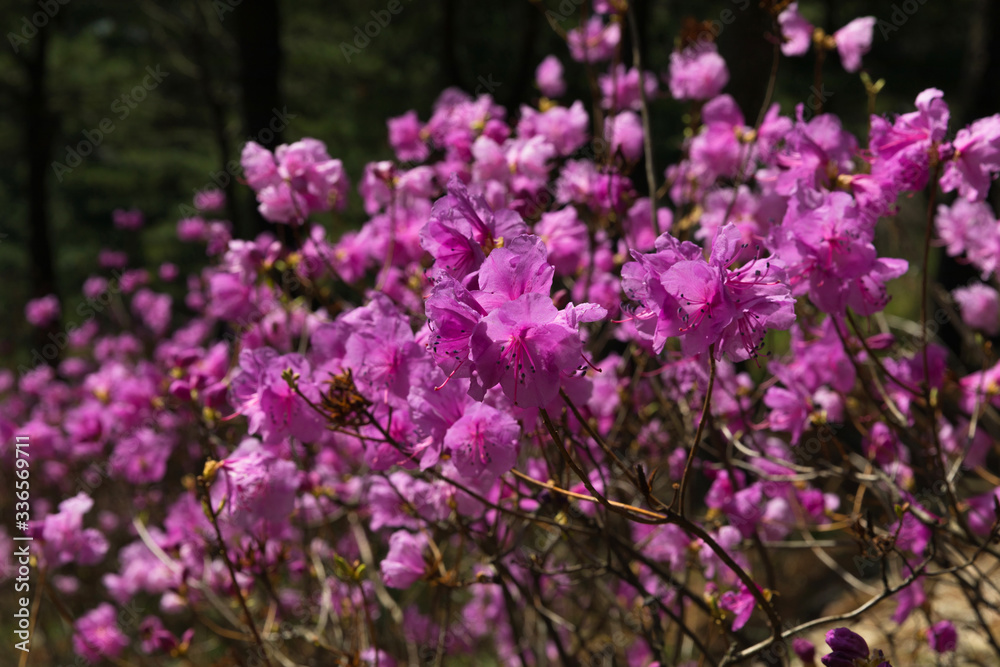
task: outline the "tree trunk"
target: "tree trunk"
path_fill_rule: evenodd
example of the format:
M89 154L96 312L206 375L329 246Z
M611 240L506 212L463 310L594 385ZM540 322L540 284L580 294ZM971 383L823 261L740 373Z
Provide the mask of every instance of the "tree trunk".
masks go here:
M55 270L49 225L48 194L47 190L51 152L51 138L47 91L47 63L49 38L52 27L51 23L38 29L33 51L28 54L25 63L28 76L28 90L25 108L25 149L29 170L27 191L28 205L28 239L31 262L32 296L36 298L57 293ZM49 342L47 334L56 332L60 326L57 321L47 329L36 333L36 345L39 349ZM54 364L58 357L48 360Z
M232 14L233 28L239 51L240 63L240 83L242 94L242 114L244 123L245 135L267 148L272 149L283 142L283 122L279 115L283 107L283 99L280 90L280 79L283 57L280 41L280 15L277 0L256 0L241 4ZM272 228L258 213L251 192L252 208L252 218L258 231Z

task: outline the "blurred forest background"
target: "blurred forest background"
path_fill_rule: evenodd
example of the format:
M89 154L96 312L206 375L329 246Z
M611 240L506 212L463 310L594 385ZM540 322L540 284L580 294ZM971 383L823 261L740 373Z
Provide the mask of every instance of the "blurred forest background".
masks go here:
M83 279L98 271L97 256L103 247L127 252L130 265L154 268L168 260L189 271L205 261L200 248L176 240L176 220L190 215L193 192L225 183L227 167L249 137L271 147L310 135L325 141L331 155L342 159L355 185L367 161L393 158L386 139L386 119L414 108L425 121L437 96L448 85L479 93L489 92L516 117L520 104L538 101L532 75L545 54L554 53L564 62L571 98L591 99L585 67L570 60L566 46L545 11L568 15L557 27L571 29L591 10L588 2L561 0L397 0L402 9L361 49L358 32L391 4L386 0L325 1L321 0L5 0L0 6L4 44L0 51L0 161L0 265L3 271L0 311L7 315L0 337L0 367L30 363L32 347L45 342L44 333L32 332L23 315L27 300L56 292L69 319L74 315ZM990 0L896 1L801 0L800 12L830 33L861 14L879 17L872 50L862 61L872 79L886 79L875 111L910 111L916 94L929 86L942 89L952 110L951 132L973 119L1000 111L1000 4ZM752 124L764 96L772 61L771 18L756 0L635 0L645 68L664 73L685 19L716 20L722 28L717 41L732 75L728 87ZM839 114L864 143L867 97L860 76L845 73L834 55L824 65L825 110ZM664 95L651 103L657 179L662 183L663 169L680 154L686 106ZM785 114L812 93L814 56L780 60L775 97ZM230 217L237 236L250 236L262 228L249 189L229 177ZM147 220L140 232L121 232L111 225L115 208L141 208ZM357 195L347 213L329 225L355 226L364 219ZM183 313L183 280L163 289L175 293L175 311ZM281 131L269 139L259 133L278 115ZM623 59L631 62L631 35L624 29Z

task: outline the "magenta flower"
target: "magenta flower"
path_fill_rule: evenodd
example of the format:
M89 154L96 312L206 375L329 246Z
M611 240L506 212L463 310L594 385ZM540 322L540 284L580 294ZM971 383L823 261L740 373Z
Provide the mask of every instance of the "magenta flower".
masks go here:
M896 609L892 617L893 621L898 624L904 623L914 610L923 605L926 600L926 594L923 587L922 579L917 579L914 583L900 591L894 596L897 603Z
M478 277L480 290L474 293L478 303L488 312L525 294L534 293L548 296L552 288L554 269L547 259L547 249L540 238L530 235L522 235L510 240L509 245L494 250L483 264Z
M669 86L672 96L677 99L707 100L718 95L728 82L729 74L724 60L718 53L714 43L709 42L691 45L680 51L675 51L670 55Z
M540 63L535 73L535 80L537 86L543 95L550 98L557 98L564 94L566 89L566 85L563 79L563 66L557 57L553 55L549 55Z
M971 201L960 196L950 207L942 204L938 206L935 222L938 235L946 246L946 252L951 256L956 256L966 253L970 262L982 272L984 279L994 272L1000 264L1000 234L997 233L1000 226L989 203L981 201Z
M855 19L834 33L833 37L844 68L849 72L857 72L861 65L861 57L870 50L873 37L873 32L876 21L876 17L870 16Z
M117 442L112 457L113 469L131 483L138 484L156 482L162 480L166 472L166 465L175 445L173 434L160 433L144 427Z
M727 591L722 594L719 599L719 607L732 612L734 616L732 627L733 632L738 631L744 627L752 615L756 602L754 597L745 585L741 585L739 592L731 591Z
M387 121L389 137L389 142L400 161L406 161L421 162L429 156L430 150L422 136L422 128L416 112L412 110L398 117L391 118Z
M454 175L448 184L448 194L435 202L428 222L420 231L420 245L436 260L431 274L435 279L446 274L462 282L479 268L486 256L486 252L494 249L502 239L510 239L527 231L526 225L517 213L509 209L493 210L482 196L470 193L467 186Z
M641 123L637 114L631 111L622 111L616 115L607 118L605 122L605 138L608 142L610 152L615 155L620 151L626 162L631 163L638 161L643 151L643 131Z
M212 487L212 502L218 509L224 500L223 515L238 525L249 526L261 520L277 523L287 519L295 506L295 494L299 485L299 472L294 463L281 459L261 448L256 440L248 439L232 455L219 463L218 476Z
M426 574L428 568L424 554L424 550L427 546L427 537L422 533L414 534L404 530L398 530L389 539L389 551L381 562L380 567L383 580L387 587L402 589L408 588Z
M920 190L926 185L929 177L930 151L933 145L942 142L946 134L949 117L949 110L940 90L931 88L923 91L917 96L915 104L917 111L898 116L893 123L879 116L871 116L870 149L874 157L872 161L872 175L882 180L895 183L900 190Z
M273 154L251 140L243 149L241 161L248 184L256 191L261 215L273 222L300 224L312 213L331 209L342 210L346 207L349 183L340 160L331 159L322 141L307 138L289 145L279 145Z
M46 327L58 321L61 311L58 298L55 295L51 294L44 297L32 300L28 302L25 308L25 317L30 325L41 328Z
M135 209L115 209L112 213L112 218L114 226L118 229L132 231L140 229L144 222L144 216L141 210Z
M478 374L478 383L473 386L473 397L480 401L486 390L499 383L507 397L520 407L544 407L553 401L558 394L563 378L572 375L583 362L582 347L576 328L568 323L566 314L556 309L548 295L526 292L515 300L505 303L482 319L475 329L471 341L471 358ZM606 315L604 309L596 306L594 310L586 314L581 321L592 321Z
M963 322L972 328L980 330L989 335L994 336L1000 333L1000 294L994 289L982 283L976 283L966 287L958 288L951 293L959 308Z
M534 230L548 250L547 260L559 275L572 276L585 265L589 252L590 241L586 225L579 219L576 209L570 206L559 210L543 213ZM648 214L648 204L645 208Z
M803 638L794 638L792 641L792 648L797 657L806 665L813 665L815 661L815 645L811 642Z
M783 41L781 47L782 53L787 56L801 56L807 52L812 41L814 27L798 13L798 2L792 2L779 14L778 19L781 29Z
M938 653L945 653L955 651L957 647L957 632L951 621L947 620L942 620L930 627L928 631L928 642L932 649Z
M180 640L171 632L165 628L161 619L157 616L146 616L139 627L139 635L141 639L141 648L146 654L163 653L169 654L180 647L189 645L194 634L194 629L190 628L184 632Z
M115 659L128 647L129 641L127 637L121 630L117 622L117 614L114 607L108 603L104 603L77 619L74 625L73 646L77 654L96 664L103 658Z
M840 627L829 631L826 635L826 642L833 651L822 658L822 663L827 667L856 667L860 661L868 662L869 656L869 647L861 636L846 628Z
M510 415L484 403L473 403L467 407L463 416L449 428L443 439L444 446L450 450L456 468L463 476L478 482L489 482L512 468L517 458L517 444L520 434L520 426Z
M781 263L774 259L766 260L755 257L738 268L731 268L747 248L738 229L731 223L719 230L709 261L699 259L679 261L662 274L661 281L665 291L678 302L681 323L678 331L687 354L698 354L716 345L715 356L720 359L725 351L736 362L754 357L768 329L787 329L795 320L794 303Z
M427 345L435 362L450 376L455 374L469 358L470 340L475 327L487 312L467 289L450 277L445 277L435 285L425 303L425 308L431 332ZM468 375L469 367L465 367L461 375Z
M540 136L549 144L554 147L557 154L561 156L570 155L587 141L590 121L582 102L576 99L570 107L554 106L545 111L541 112L527 106L521 106L521 117L517 126L518 137L529 139L535 136Z
M599 77L599 84L602 95L602 107L616 112L625 109L631 109L637 111L641 108L640 73L638 69L627 69L623 64L618 64L612 71ZM658 83L656 75L652 72L645 72L642 78L647 100L651 100L658 94Z
M161 293L156 293L149 289L145 288L137 291L133 297L131 306L134 313L145 326L157 336L163 336L169 327L171 315L172 298L169 294Z
M260 433L265 442L276 442L289 435L306 442L315 441L325 430L325 423L308 404L289 384L285 377L287 370L298 376L297 383L299 390L315 404L319 401L319 390L312 376L312 367L306 359L299 354L278 355L272 348L262 347L256 350L243 350L239 357L240 371L235 374L230 383L230 403L235 406L237 411L247 417L249 434Z
M209 190L200 191L195 194L193 201L194 207L200 211L210 212L222 210L226 204L226 196L224 191L220 189L207 189Z
M621 28L619 23L615 22L605 25L599 16L592 16L584 25L567 31L566 38L573 59L582 62L596 63L611 58L621 38Z
M941 182L942 191L949 192L957 189L960 195L973 201L982 201L988 193L992 180L1000 170L1000 113L989 117L977 120L968 127L959 130L952 146L954 153L953 159L946 162Z
M53 568L74 562L84 566L95 565L103 559L109 548L107 540L98 530L91 528L83 529L83 516L93 507L94 501L82 491L75 496L61 502L58 513L49 514L41 523L40 536L44 543L43 550L48 568Z

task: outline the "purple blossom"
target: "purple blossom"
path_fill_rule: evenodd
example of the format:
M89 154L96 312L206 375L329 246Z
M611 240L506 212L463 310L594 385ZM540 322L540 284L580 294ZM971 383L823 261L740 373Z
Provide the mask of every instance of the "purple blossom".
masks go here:
M605 126L605 136L612 154L616 154L620 151L625 160L630 163L638 161L643 151L643 131L641 123L637 114L631 111L622 111L616 115L607 118Z
M718 53L714 43L709 42L691 45L682 50L671 53L669 73L669 88L672 96L677 99L707 100L718 95L728 82L729 74L724 60Z
M921 190L929 179L930 153L932 146L944 140L949 118L949 110L940 90L931 88L923 91L917 96L915 104L917 111L898 116L893 123L879 116L871 116L870 147L873 156L872 165L872 175L883 180L895 183L900 190Z
M585 24L566 32L566 39L573 59L582 62L594 63L609 59L613 54L621 39L621 26L616 21L606 25L599 16L592 16Z
M91 528L83 529L83 516L91 510L95 501L82 491L75 496L59 503L59 512L46 516L40 527L40 537L44 542L43 551L48 567L53 568L74 562L85 566L94 565L100 562L108 551L109 545L105 537L98 530Z
M393 588L403 589L408 588L426 574L427 568L424 552L427 547L427 537L422 533L414 534L404 530L399 530L392 534L389 540L389 551L380 564L381 574L386 586Z
M94 663L99 662L103 658L115 659L129 646L129 640L118 626L116 610L110 603L104 603L80 617L74 624L73 646L77 654Z
M957 632L951 621L947 620L941 620L928 629L928 642L932 649L938 653L947 653L957 650Z
M563 66L557 57L553 55L549 55L540 63L535 73L535 81L537 86L543 95L550 98L556 98L561 96L565 93L566 85L563 79Z
M720 596L719 601L719 607L732 612L734 616L732 627L733 632L738 631L744 627L752 615L756 602L754 597L744 584L737 593L737 591L727 591Z
M795 319L794 303L780 262L754 257L738 268L732 268L747 248L738 229L729 223L718 234L709 260L697 259L677 262L662 274L661 281L665 291L678 303L680 323L678 331L687 354L698 354L717 344L715 354L718 359L725 353L737 361L754 357L768 329L787 329Z
M54 295L50 295L29 301L25 308L25 316L29 324L36 327L43 328L48 326L58 321L61 311L58 298Z
M478 482L489 481L510 470L516 461L520 426L510 415L484 403L473 403L466 408L462 417L449 427L443 439L444 446L450 450L457 470L465 477Z
M782 53L786 56L801 56L807 52L811 43L814 29L812 25L798 13L798 2L792 2L779 14L778 19L781 29L783 41L781 47Z
M618 64L607 74L601 75L598 80L602 95L602 106L615 112L626 109L631 109L637 111L641 109L640 74L638 68L627 69L623 64ZM657 95L658 89L657 76L651 72L645 72L642 78L647 100L652 100Z
M874 27L876 23L876 17L870 16L855 19L834 33L833 37L844 68L849 72L857 72L861 65L861 57L869 51L871 47Z
M217 509L224 503L223 510L224 515L238 525L249 526L260 520L277 523L287 519L295 506L295 493L299 485L299 473L294 463L278 458L273 454L261 448L257 441L249 438L230 456L218 463L218 477L212 485L212 501Z
M554 211L543 213L534 230L541 240L547 250L547 260L559 275L572 276L586 264L586 259L589 255L590 241L586 225L579 219L576 209L570 206Z
M982 283L975 283L966 287L958 288L951 293L959 307L962 319L966 324L972 328L980 330L989 335L994 336L1000 333L1000 294L994 289Z
M477 372L473 396L480 400L486 390L499 383L507 397L520 407L544 407L556 398L563 381L577 370L583 361L581 342L575 324L571 326L567 313L557 309L547 295L530 292L500 306L482 319L476 327L471 340L471 357ZM596 306L580 320L592 321L605 315L604 309Z
M389 138L389 142L400 161L408 161L421 162L429 156L430 150L422 135L422 128L416 112L411 110L401 116L395 118L391 118L387 121Z
M954 152L953 158L946 163L941 182L942 191L949 192L957 189L960 195L973 201L982 201L988 193L992 180L1000 170L1000 113L974 121L969 127L959 130L952 145Z
M194 207L200 211L210 212L213 211L219 211L225 208L226 204L226 196L224 191L220 189L207 189L209 190L200 191L195 194L193 201Z
M869 656L869 648L866 641L859 635L845 627L829 630L826 635L826 642L839 659L856 660L867 660ZM823 664L830 666L827 660L828 656L823 658Z
M122 230L135 231L141 228L144 222L144 217L142 211L135 209L115 209L112 213L112 219L115 227Z

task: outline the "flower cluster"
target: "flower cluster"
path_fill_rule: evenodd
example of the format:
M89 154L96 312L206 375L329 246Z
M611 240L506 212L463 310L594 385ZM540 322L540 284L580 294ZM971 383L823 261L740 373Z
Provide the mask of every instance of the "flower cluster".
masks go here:
M871 117L869 136L856 137L837 116L771 105L753 126L726 89L729 72L714 42L682 39L661 76L621 61L627 3L608 0L566 35L568 57L596 69L593 104L569 99L562 61L550 55L537 67L538 98L511 115L490 96L445 89L424 122L415 109L386 122L394 159L368 162L352 190L344 168L319 139L306 138L270 151L250 141L241 151L245 179L267 221L295 226L294 247L267 231L251 239L234 238L218 190L195 195L196 215L177 221L178 239L205 247L207 265L184 277L173 263L148 272L111 249L82 288L93 316L67 331L61 360L0 374L0 434L30 433L33 513L29 529L52 597L73 622L72 650L90 660L128 661L132 652L204 665L250 646L276 664L407 665L447 653L523 665L612 661L635 665L717 663L727 650L701 639L707 626L742 661L782 649L751 637L781 637L809 665L816 648L805 636L820 613L811 577L777 577L806 548L831 565L838 587L874 591L857 616L890 596L896 605L891 626L923 622L921 649L942 653L958 648L956 626L935 608L936 582L953 576L974 603L985 600L980 565L997 533L1000 491L995 484L1000 376L989 339L1000 331L998 222L986 196L1000 169L1000 115L950 133L944 93L926 89L907 114ZM929 326L886 311L892 291L915 284L910 258L884 234L899 197L915 197L928 188L928 246L975 266L982 280L934 295L964 340L961 358L935 340ZM798 4L777 3L783 57L836 50L851 73L871 48L872 18L855 19L829 37L798 14ZM652 107L686 109L694 125L653 192L635 168L647 156L642 116ZM824 666L885 666L889 660L850 629L830 630ZM27 303L25 318L43 331L59 325L61 302L51 295ZM365 216L358 227L334 239L320 220L354 208ZM122 232L144 233L141 212L118 210L112 218ZM135 603L156 613L127 620L117 611ZM1 461L12 470L16 453L7 447Z

